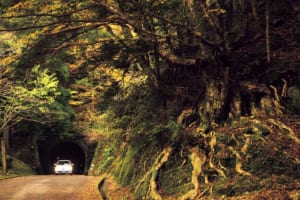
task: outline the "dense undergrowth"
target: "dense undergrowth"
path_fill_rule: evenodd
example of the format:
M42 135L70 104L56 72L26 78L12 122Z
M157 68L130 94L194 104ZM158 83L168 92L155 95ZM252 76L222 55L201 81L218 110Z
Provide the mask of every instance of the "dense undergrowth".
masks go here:
M30 175L36 174L32 168L27 164L17 159L13 158L12 158L8 160L10 161L9 162L8 171L7 172L3 172L3 171L0 167L0 180L14 177Z
M106 174L103 179L103 186L107 178L112 176L119 185L120 189L105 187L107 195L116 198L116 194L123 188L128 188L122 195L134 199L174 199L237 198L258 199L263 198L268 199L275 195L276 199L299 198L300 168L300 137L299 133L300 127L300 117L296 115L279 115L262 113L255 115L236 118L216 126L212 129L205 132L198 122L195 113L191 112L182 119L182 107L176 106L176 102L168 101L166 106L160 106L162 99L158 96L150 95L152 91L148 91L144 88L122 98L115 99L109 108L102 116L103 122L101 126L106 132L99 143L94 162L96 166L95 174ZM113 185L108 180L106 185Z

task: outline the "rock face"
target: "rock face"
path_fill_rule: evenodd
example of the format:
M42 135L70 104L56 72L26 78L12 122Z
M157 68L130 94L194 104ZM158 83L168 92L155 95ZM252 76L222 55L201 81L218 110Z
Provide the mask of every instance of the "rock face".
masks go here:
M299 114L300 112L300 88L296 86L293 86L289 88L287 94L290 101L291 106L293 110Z

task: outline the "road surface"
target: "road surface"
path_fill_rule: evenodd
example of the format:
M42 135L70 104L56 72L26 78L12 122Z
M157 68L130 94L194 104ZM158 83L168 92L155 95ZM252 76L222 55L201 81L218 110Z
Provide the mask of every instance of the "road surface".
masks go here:
M14 178L4 180L0 180L0 200L66 200L83 199L85 188L90 187L91 183L95 184L95 177L90 176L76 175L42 175L38 176L30 176ZM88 200L90 198L84 198Z

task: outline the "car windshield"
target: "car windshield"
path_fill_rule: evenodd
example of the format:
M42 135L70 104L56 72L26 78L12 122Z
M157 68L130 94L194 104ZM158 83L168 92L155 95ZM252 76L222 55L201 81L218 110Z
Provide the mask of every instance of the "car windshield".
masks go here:
M71 164L71 162L67 160L62 160L57 162L58 165Z

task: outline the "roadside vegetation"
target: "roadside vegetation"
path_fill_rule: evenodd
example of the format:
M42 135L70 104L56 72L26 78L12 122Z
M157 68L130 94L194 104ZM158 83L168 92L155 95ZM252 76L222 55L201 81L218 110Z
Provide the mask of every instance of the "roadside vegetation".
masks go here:
M3 179L11 178L16 177L22 176L33 175L37 173L27 164L21 161L14 158L10 158L12 159L8 159L8 169L5 173L0 167L0 180Z
M161 199L206 199L206 197L214 198L237 199L286 198L297 199L299 195L299 183L300 178L299 157L300 148L299 143L299 123L300 119L298 115L284 114L280 116L263 112L230 120L221 125L216 126L213 131L203 132L203 128L197 122L193 112L186 112L184 117L179 114L176 120L163 123L165 119L170 119L173 114L169 116L157 115L162 108L154 104L155 100L146 95L146 91L142 89L120 101L120 98L115 102L111 99L111 108L98 117L105 123L99 123L99 129L105 132L98 132L102 135L93 162L95 167L92 173L103 176L100 186L103 195L119 200L124 195L131 199ZM125 108L132 118L127 117L123 112ZM147 101L148 105L136 103ZM174 111L168 109L166 113L173 113ZM125 134L120 130L127 130Z
M7 126L0 130L2 140L7 143L9 133L16 135L23 133L28 134L28 143L34 153L21 156L24 148L15 156L39 166L35 143L41 133L80 133L90 138L97 138L98 144L89 173L101 177L98 190L104 198L119 199L187 200L192 199L294 199L300 198L300 101L300 48L299 44L300 2L290 0L286 1L254 0L249 1L233 0L182 1L178 0L141 0L137 1L99 0L46 1L24 0L25 1L1 2L0 31L11 36L0 42L1 51L0 74L0 85L13 87L10 94L16 94L14 89L22 86L28 93L29 101L22 101L21 109L13 109L12 121L5 122L6 111L14 104L10 97L0 95L0 123ZM33 105L37 107L34 118L18 118L33 112L27 112ZM35 90L43 94L30 96ZM35 76L34 70L43 76Z

